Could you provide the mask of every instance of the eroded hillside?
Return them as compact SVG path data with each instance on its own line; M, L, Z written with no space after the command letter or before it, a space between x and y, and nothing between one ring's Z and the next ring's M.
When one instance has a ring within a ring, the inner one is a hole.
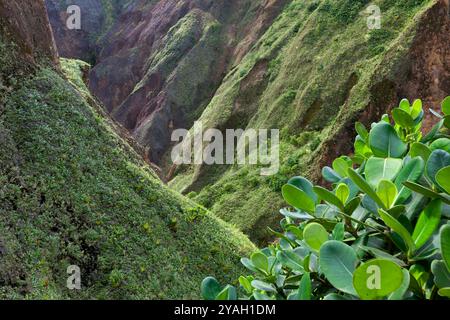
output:
M195 298L199 296L199 283L207 274L226 275L226 281L234 281L241 270L237 267L240 256L255 249L246 237L189 200L164 187L144 161L113 128L111 121L103 116L81 80L83 63L64 60L59 64L43 2L31 0L0 0L0 261L0 298L52 299L58 298L113 299ZM71 264L81 267L82 289L73 291L66 288L67 269Z

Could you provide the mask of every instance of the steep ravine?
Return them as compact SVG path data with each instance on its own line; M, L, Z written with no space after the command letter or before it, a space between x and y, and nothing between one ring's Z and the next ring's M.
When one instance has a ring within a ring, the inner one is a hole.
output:
M351 152L354 122L358 120L368 125L404 98L424 100L427 112L426 117L430 119L429 107L437 108L439 102L450 92L449 59L450 50L448 8L448 0L375 0L300 0L216 1L208 0L170 1L151 1L135 0L122 7L110 29L96 44L96 62L90 76L90 90L102 101L111 115L130 131L131 135L144 147L149 159L158 163L169 178L171 187L186 194L242 230L258 243L264 243L272 238L266 226L276 228L279 220L278 211L284 204L280 196L280 187L293 175L305 175L320 182L320 167L329 164L336 155ZM171 131L177 128L190 128L195 120L201 120L205 127L224 129L249 128L278 128L281 134L281 170L276 176L260 177L259 168L252 166L172 166L169 157ZM369 3L380 7L382 25L380 30L370 30L367 25ZM70 34L56 37L58 46L63 48L70 40Z

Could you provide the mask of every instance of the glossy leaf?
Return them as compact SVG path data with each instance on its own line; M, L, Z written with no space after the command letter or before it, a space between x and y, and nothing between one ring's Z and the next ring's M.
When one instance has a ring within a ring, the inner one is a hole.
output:
M449 96L445 98L442 102L441 106L442 110L445 115L450 115L450 96Z
M426 171L429 178L436 184L436 175L438 171L445 167L450 166L450 154L442 150L436 150L434 151L433 151L429 158L427 162Z
M376 188L381 180L388 180L393 181L397 176L402 168L403 163L401 159L387 158L381 158L371 157L367 162L365 169L365 176L367 181L372 188Z
M365 143L367 143L369 138L369 133L366 128L362 123L356 121L355 128L358 134L362 139Z
M442 205L442 201L439 199L435 199L430 203L420 215L415 227L412 237L414 241L416 248L421 248L429 239L433 235L437 228L440 222L441 217Z
M328 203L337 207L341 210L343 211L344 209L344 205L338 197L334 194L328 190L322 187L316 186L313 189L314 191L319 197L321 199Z
M283 197L288 204L294 207L305 211L309 213L314 213L315 209L315 203L313 199L309 197L307 193L292 185L287 184L282 187L282 193Z
M342 157L341 157L334 160L332 165L333 169L338 175L342 177L342 178L347 177L347 173L348 169L352 165L351 161L349 162Z
M256 268L266 272L268 272L269 268L269 264L268 257L264 254L261 252L257 252L253 254L252 254L250 260L251 258L251 261Z
M358 259L353 248L341 242L332 240L325 243L321 248L319 258L320 269L331 284L337 289L343 292L355 295L356 292L353 286L353 273L358 262Z
M444 226L443 226L440 231L440 237L441 251L444 262L445 262L448 269L450 272L450 225L448 224Z
M412 144L410 148L410 154L412 158L420 157L425 161L427 161L428 160L430 156L432 151L428 146L424 144L419 142L416 142Z
M315 202L318 200L316 195L313 191L313 184L307 179L303 177L293 177L295 178L291 178L287 183L296 187L304 192Z
M319 251L322 245L327 241L328 241L329 235L327 231L321 224L313 222L313 223L308 224L305 228L303 234L303 238L306 243L315 251Z
M384 204L383 202L372 188L361 175L358 174L355 170L351 169L349 169L348 174L352 181L357 185L360 190L367 194L376 204L382 208L387 209Z
M353 280L353 284L360 298L364 300L371 300L384 297L392 293L400 287L403 281L403 274L402 270L398 265L391 261L382 259L374 259L362 264L354 273Z
M397 189L394 183L388 180L381 180L379 184L377 189L377 193L378 197L382 200L385 206L385 207L389 208L393 205L395 200L397 196Z
M332 168L328 167L324 167L322 170L322 175L326 181L330 182L331 183L336 183L342 180L342 176L341 178Z
M423 111L423 105L422 100L418 99L416 100L415 100L412 106L411 113L411 117L414 119L418 118Z
M277 258L280 263L284 266L294 271L301 272L305 271L304 270L303 265L303 259L293 251L281 251L277 252Z
M415 245L413 240L410 234L406 228L397 220L384 210L380 209L379 212L380 216L387 226L397 233L403 240L407 246L408 248L408 252L412 253L415 249Z
M391 300L402 300L407 292L410 285L410 274L406 269L402 269L403 276L402 278L402 282L399 288L389 295L388 299Z
M445 152L450 153L450 139L446 138L442 138L435 140L430 146L430 148L432 151L441 149L442 150L447 151Z
M410 128L414 127L414 120L409 113L401 109L397 108L392 111L392 115L396 124L400 125L402 127L406 128Z
M369 139L369 145L373 152L376 157L387 158L401 158L407 150L407 146L398 136L394 128L389 124L384 122L380 122L374 126L370 132Z
M350 195L350 191L348 186L346 184L342 183L338 185L338 186L336 189L336 195L342 204L345 204L347 201Z
M423 174L425 167L425 161L420 157L416 157L410 161L403 167L395 180L395 184L398 191L398 195L396 200L396 204L401 204L405 202L411 195L411 190L402 184L407 181L414 182L418 181Z
M201 291L203 299L208 300L215 300L218 295L222 290L222 287L216 279L212 277L208 277L203 280L203 281L201 285Z
M450 287L450 272L443 261L434 260L431 265L431 270L433 274L434 278L434 282L439 289L443 288Z
M441 188L447 192L447 194L450 194L450 166L448 166L446 167L441 169L437 172L436 177L436 181Z

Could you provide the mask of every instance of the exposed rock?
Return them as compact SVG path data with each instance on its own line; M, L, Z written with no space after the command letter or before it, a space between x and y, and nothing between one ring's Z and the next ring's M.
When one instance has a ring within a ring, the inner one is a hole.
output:
M31 63L34 63L39 60L46 59L57 65L58 63L58 56L53 37L52 32L46 12L45 4L41 1L29 0L2 0L0 3L0 30L5 38L10 41L14 40L21 54L21 58Z

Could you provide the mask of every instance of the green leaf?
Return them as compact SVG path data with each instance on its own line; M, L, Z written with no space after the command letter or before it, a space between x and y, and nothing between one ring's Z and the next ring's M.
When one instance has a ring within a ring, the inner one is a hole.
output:
M218 294L222 291L222 287L216 279L212 277L208 277L203 280L203 281L201 285L201 291L203 299L208 300L215 300Z
M376 157L387 158L401 158L407 150L407 145L398 137L397 133L393 127L389 124L384 122L380 122L374 126L370 132L369 139L369 145L373 152Z
M435 140L430 146L430 147L432 151L437 150L443 150L447 152L448 153L450 153L450 139L446 138L442 138Z
M344 209L344 205L338 197L328 190L322 187L316 186L313 189L316 194L322 199L328 203L333 205L337 207L341 210L343 211Z
M240 284L248 294L251 294L253 290L251 283L254 280L252 276L248 277L240 276L239 281Z
M441 169L437 172L436 177L436 181L441 188L447 192L447 194L450 194L450 166L448 166L446 167Z
M403 277L402 269L396 264L388 260L380 259L375 259L367 262L358 267L354 273L353 280L353 284L360 298L364 300L371 300L384 297L394 292L402 285Z
M369 133L366 128L362 123L358 122L356 122L355 127L356 131L363 141L366 143L368 142L369 134Z
M398 221L388 213L384 210L380 209L379 212L380 216L387 226L397 233L403 240L407 246L408 248L408 252L411 253L415 250L415 245L413 240L410 234L406 228Z
M361 202L361 198L360 197L356 197L352 199L345 205L344 212L345 213L348 215L352 215L355 210L357 209Z
M310 275L309 273L305 273L301 279L299 287L297 291L290 295L289 294L288 300L300 300L304 301L311 300L312 292L312 285Z
M445 203L450 205L450 199L446 197L442 194L440 194L430 189L416 183L410 182L409 181L404 183L405 186L411 190L415 192L423 195L429 198L433 199L438 198L442 200Z
M263 281L257 280L253 280L251 283L251 284L255 289L263 291L270 293L276 293L277 291L274 285L267 283Z
M344 223L337 223L332 233L332 236L333 240L342 241L344 240L345 231L345 227Z
M445 262L448 269L450 272L450 225L446 224L448 225L443 226L440 231L440 237L441 251L444 262Z
M396 178L402 168L403 163L401 159L387 158L381 158L371 157L367 162L365 169L365 176L369 184L372 188L376 188L381 180L388 180L392 181Z
M439 290L438 293L440 296L450 298L450 287L446 288L444 288Z
M382 201L371 187L364 179L361 175L358 174L355 170L350 168L348 172L349 176L353 182L357 185L360 190L365 193L374 201L376 202L376 204L384 209L387 209Z
M251 255L251 261L255 267L262 271L267 272L269 271L269 264L268 257L264 254L261 252L256 252Z
M285 184L282 189L282 193L283 197L288 204L296 208L307 212L313 214L315 210L315 203L313 199L306 193L298 188L289 184Z
M336 183L342 180L342 176L341 178L332 168L328 167L324 167L322 170L322 175L326 181L330 182L331 183Z
M450 128L450 116L448 115L444 117L443 122L444 120L443 124L446 128Z
M442 119L434 126L433 127L430 131L421 141L422 143L426 143L434 139L435 137L439 132L443 126L444 124L444 119Z
M255 273L259 271L253 264L251 260L247 258L241 258L241 260L240 260L242 264L243 265L248 269L253 272L255 272Z
M315 203L318 201L317 196L314 192L313 189L313 184L307 179L303 177L294 177L289 180L288 183L289 184L294 186L306 193Z
M327 241L328 241L329 235L327 231L321 224L314 222L307 225L304 230L303 235L304 240L313 250L318 251L319 251L322 245Z
M299 288L299 296L300 300L311 300L312 290L312 285L309 272L308 274L307 272L302 278Z
M443 100L441 105L443 113L446 115L450 115L450 96L447 97Z
M403 185L404 182L409 181L414 182L418 181L423 174L425 167L425 161L420 157L416 157L407 163L402 169L395 180L396 187L399 192L396 200L396 204L401 204L405 202L411 195L411 191Z
M303 263L303 259L293 251L278 251L277 254L277 258L278 260L283 266L295 271L303 273L304 272Z
M342 178L347 177L347 172L348 168L352 166L352 163L347 161L342 157L341 157L334 160L332 166L334 170L338 175L342 177Z
M411 116L414 120L419 117L423 110L423 105L422 100L418 99L414 101L411 112Z
M411 109L410 103L409 103L408 99L402 99L399 105L399 108L406 112L410 113Z
M402 282L399 288L389 295L388 300L403 300L405 295L409 288L410 284L410 274L407 269L402 269L403 276L402 281Z
M346 184L342 183L338 185L338 186L336 189L336 195L342 204L344 204L346 203L348 199L350 194L350 190L348 186Z
M424 161L428 161L432 151L431 150L428 146L424 144L419 142L416 142L412 144L410 150L410 155L412 158L421 157Z
M404 128L410 128L414 127L414 120L409 113L401 109L397 108L392 111L392 115L396 124L397 124Z
M434 233L440 222L442 207L442 201L439 199L435 199L430 203L420 215L415 227L412 237L414 241L416 248L421 248L429 239Z
M406 206L402 205L398 205L393 207L386 211L390 214L390 215L396 219L398 219L406 210Z
M397 196L397 189L395 185L395 184L388 180L381 180L378 186L377 190L377 194L387 208L391 208Z
M442 150L437 150L433 151L430 157L427 162L426 172L428 176L433 182L435 184L437 184L436 179L436 175L438 171L445 167L450 166L450 154Z
M222 301L228 301L237 300L237 294L236 290L233 286L227 285L217 296L215 300Z
M353 248L339 241L332 240L323 244L320 250L319 258L320 269L331 284L337 289L343 292L355 295L357 294L353 286L353 273L358 262L358 259Z
M434 260L431 265L431 270L433 274L434 278L434 282L439 289L443 288L450 287L450 273L445 264L443 261Z

